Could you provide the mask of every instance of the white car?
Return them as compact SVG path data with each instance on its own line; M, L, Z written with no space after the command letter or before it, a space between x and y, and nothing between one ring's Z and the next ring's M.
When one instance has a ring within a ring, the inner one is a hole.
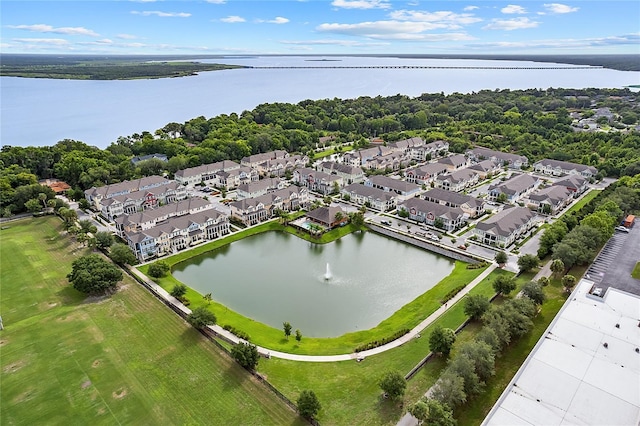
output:
M623 226L618 226L615 228L618 232L619 231L627 233L631 232L629 230L629 229Z

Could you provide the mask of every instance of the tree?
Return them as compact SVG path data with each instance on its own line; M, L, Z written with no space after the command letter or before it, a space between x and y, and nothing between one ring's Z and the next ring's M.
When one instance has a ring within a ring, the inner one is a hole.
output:
M244 368L248 370L254 370L258 363L259 359L259 354L256 346L252 344L246 343L240 343L233 346L231 350L231 354L234 359Z
M464 379L452 371L447 369L440 377L433 388L432 395L433 398L441 403L453 408L466 402L467 398L464 388Z
M492 282L493 289L498 293L506 296L516 288L516 284L515 280L511 277L506 275L500 275Z
M423 399L423 400L427 406L428 410L428 416L426 420L426 424L430 426L454 426L457 424L455 419L453 417L452 409L447 405L443 404L438 401L434 399Z
M546 299L546 296L540 283L533 281L529 281L522 289L522 293L538 305L543 304Z
M562 284L566 291L570 292L576 282L576 278L572 275L565 275L562 279Z
M447 372L451 372L464 380L464 391L468 397L469 396L477 394L481 392L484 386L475 370L475 364L468 356L460 354L454 357L447 368Z
M170 295L174 297L179 300L181 300L184 295L186 294L187 290L187 286L181 283L176 283L170 292Z
M137 258L128 246L124 244L120 243L116 243L111 246L109 254L110 257L116 264L123 265L127 264L130 265L137 263Z
M421 399L414 404L410 407L409 407L408 411L412 416L418 420L418 425L421 425L427 421L429 414L429 407L426 402Z
M28 212L33 213L37 213L41 211L42 211L42 206L39 200L34 198L25 202L24 205Z
M285 322L284 321L283 326L284 333L288 341L290 335L291 335L292 326L291 325L289 322Z
M297 408L300 415L306 419L310 419L314 418L321 409L321 405L315 393L311 390L303 390L297 400Z
M149 265L148 273L151 277L158 278L165 276L169 272L170 268L169 264L166 261L160 260Z
M90 208L92 206L86 198L81 198L78 202L78 207L83 210L86 210Z
M495 258L496 263L503 266L505 264L506 264L508 260L508 256L507 255L504 251L499 251L501 252L496 253Z
M298 329L296 329L295 334L295 339L299 342L300 342L302 338L302 334L300 330Z
M90 220L84 219L78 222L79 225L82 232L95 234L97 232L97 228Z
M508 199L508 197L506 193L501 193L496 197L496 201L500 203L505 203Z
M550 265L550 269L556 277L560 276L564 271L565 270L565 266L563 261L559 259L554 259Z
M444 328L438 325L431 334L429 338L429 347L432 352L441 354L446 357L448 356L455 341L456 337L454 330L448 328Z
M210 304L212 299L212 293L208 292L210 293L205 294L203 297L203 299L207 301L208 304Z
M517 262L520 272L521 273L525 273L539 266L539 260L536 255L528 254L524 254L518 258Z
M104 231L100 231L95 234L96 242L97 247L101 249L105 249L109 247L113 244L114 239L112 234L110 232Z
M550 282L549 277L545 276L541 276L538 280L538 282L542 287L549 285Z
M46 203L47 199L47 194L46 194L42 192L38 194L38 198L41 203L42 203L44 209L45 208L47 207Z
M495 374L495 353L493 347L484 342L476 340L464 343L459 349L458 356L467 356L473 363L475 372L481 380L485 381Z
M122 279L122 272L114 265L98 254L91 254L75 260L72 264L72 270L66 277L76 290L84 293L93 295L109 293L114 291L118 282Z
M469 316L472 320L476 320L480 319L490 306L489 300L483 295L478 294L476 295L472 295L465 297L464 302L464 313Z
M393 370L394 371L389 371L384 374L379 381L379 385L383 392L387 395L392 399L397 399L401 398L404 394L407 385L406 380L400 372Z
M214 313L210 311L206 308L201 306L201 307L196 308L187 316L187 320L194 328L201 329L207 326L216 324L217 319Z

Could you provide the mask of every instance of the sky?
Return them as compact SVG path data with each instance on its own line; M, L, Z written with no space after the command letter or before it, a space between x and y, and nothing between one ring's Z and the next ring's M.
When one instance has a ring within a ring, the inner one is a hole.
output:
M61 1L1 0L0 5L0 53L92 54L209 54L213 55L280 54L563 54L640 53L640 0L609 1L589 0L556 3L534 0L501 2L482 0L447 1L339 0L197 0L167 1L157 0L115 1L69 0Z

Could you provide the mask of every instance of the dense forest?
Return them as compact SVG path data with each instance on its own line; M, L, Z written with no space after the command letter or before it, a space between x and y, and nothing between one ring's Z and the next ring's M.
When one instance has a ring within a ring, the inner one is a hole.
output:
M546 157L596 166L602 176L633 176L640 173L640 135L638 124L640 94L618 89L554 89L532 90L486 90L469 94L424 94L414 98L402 95L348 99L305 100L297 104L276 103L259 105L253 110L210 118L198 117L183 123L170 123L152 133L147 131L120 138L105 149L88 146L81 141L65 140L49 147L3 147L0 153L0 206L4 215L25 211L25 202L38 195L38 179L54 177L66 181L75 189L72 193L80 197L84 189L166 171L171 174L181 169L228 159L239 161L243 156L278 149L307 153L311 158L324 148L342 150L367 147L373 137L389 142L416 136L429 141L442 139L449 141L452 152L463 152L474 144L525 155L533 162ZM155 153L166 154L170 161L149 160L132 165L131 157ZM590 118L597 123L598 129L588 129L577 120Z

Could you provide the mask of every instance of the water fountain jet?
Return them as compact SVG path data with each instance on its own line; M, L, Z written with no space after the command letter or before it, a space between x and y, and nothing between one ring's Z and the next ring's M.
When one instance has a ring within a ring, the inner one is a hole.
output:
M327 281L331 279L332 277L331 271L330 268L328 261L326 265L326 270L324 276L324 280Z

